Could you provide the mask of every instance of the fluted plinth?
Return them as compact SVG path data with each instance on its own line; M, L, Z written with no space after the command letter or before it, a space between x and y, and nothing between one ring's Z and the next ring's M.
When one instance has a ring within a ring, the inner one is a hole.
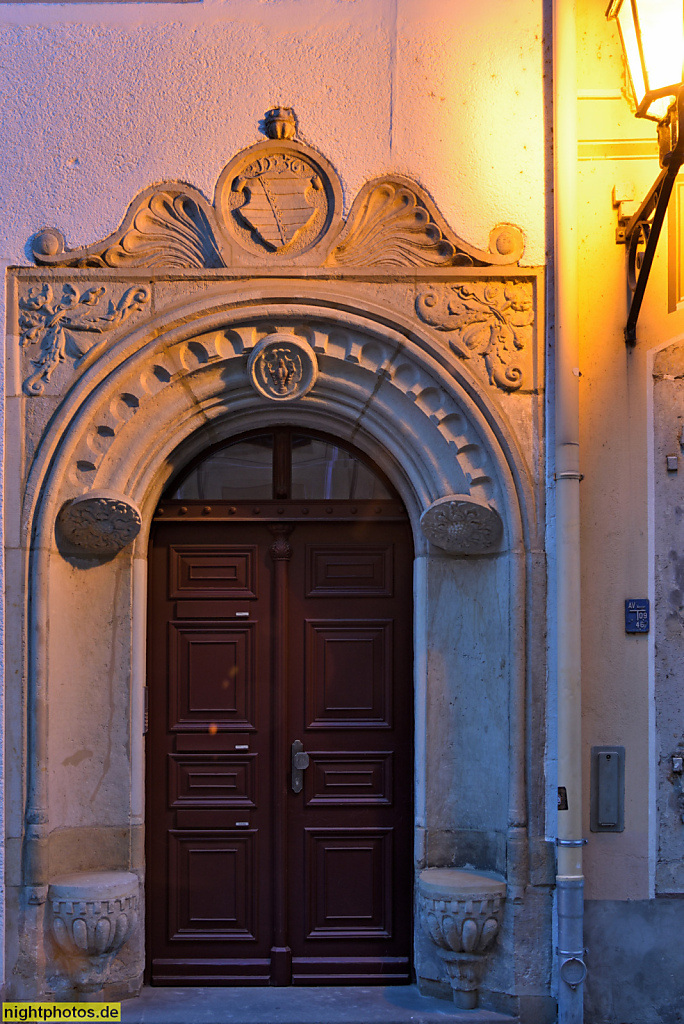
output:
M429 868L419 875L419 911L422 927L437 948L437 953L444 963L451 982L455 1004L461 1008L470 1009L477 1006L479 988L485 964L484 956L494 942L499 930L506 891L506 882L497 875L449 868Z
M53 880L49 887L48 895L51 933L60 954L60 958L75 988L83 992L97 992L105 985L111 963L131 935L137 922L139 884L137 876L129 872L81 872L65 875Z

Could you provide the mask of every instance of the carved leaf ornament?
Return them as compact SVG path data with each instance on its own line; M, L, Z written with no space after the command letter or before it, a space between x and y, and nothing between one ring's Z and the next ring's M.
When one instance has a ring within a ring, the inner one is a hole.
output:
M438 330L451 333L449 344L453 351L463 359L479 356L483 360L491 383L510 391L519 389L523 383L523 372L517 361L518 354L531 339L531 326L534 321L534 309L531 283L513 281L509 283L457 284L434 285L417 297L416 310L421 319Z
M57 299L50 285L45 283L41 288L30 288L27 297L19 299L21 340L22 347L35 344L39 345L39 354L30 361L34 369L24 381L24 391L31 396L42 394L55 369L64 358L69 348L74 359L84 355L98 340L97 336L114 329L149 301L150 293L147 286L138 286L127 289L116 304L111 298L104 310L100 304L106 293L106 288L102 286L78 290L70 284L64 284L61 297Z
M332 254L333 261L341 265L377 266L381 265L438 266L457 264L472 265L473 261L467 254L459 252L411 188L388 181L376 185L369 193L351 223L345 238Z

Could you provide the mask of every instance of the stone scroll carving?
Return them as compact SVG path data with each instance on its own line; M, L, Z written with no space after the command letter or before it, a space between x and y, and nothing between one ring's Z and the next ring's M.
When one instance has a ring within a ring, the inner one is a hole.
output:
M96 491L92 491L65 504L59 514L57 522L59 532L64 540L84 554L99 556L109 556L117 553L134 540L141 528L142 518L139 510L130 500L122 496Z
M118 231L103 242L70 252L65 249L65 242L61 232L54 228L46 229L35 237L33 244L34 257L39 264L62 265L82 267L123 267L217 268L225 265L217 244L217 228L212 208L197 191L172 185L146 190L129 209Z
M148 303L150 298L149 288L144 285L127 288L118 300L108 297L108 289L104 286L77 288L68 283L63 286L61 295L56 296L50 284L46 283L39 287L30 288L27 296L19 298L21 345L27 349L37 345L38 353L30 362L33 369L25 379L23 389L28 396L44 394L46 384L59 364L69 355L75 360L83 356L100 340L100 336L113 330Z
M328 262L349 266L480 266L515 262L520 259L524 245L521 231L510 225L500 225L491 232L490 253L485 253L465 243L452 232L428 196L413 182L400 176L372 181L364 187L355 202L346 226Z
M445 868L431 868L420 873L418 887L419 913L422 928L436 946L436 952L444 964L450 980L455 1004L462 1009L474 1009L478 1002L478 991L486 962L484 956L494 943L500 928L506 891L506 882L493 874Z
M318 372L316 356L312 349L304 342L291 335L277 333L265 337L253 349L248 362L248 372L251 383L259 394L274 401L288 401L302 397L314 386Z
M524 375L518 359L523 349L531 347L534 318L534 301L531 282L511 281L507 282L475 282L433 285L416 298L416 310L421 320L440 331L448 332L450 348L461 358L479 357L485 364L490 383L504 390L513 391L523 387Z
M342 190L337 173L324 156L296 139L296 120L291 108L279 107L267 112L264 123L268 139L237 154L227 165L217 181L213 205L197 189L177 181L150 187L133 201L117 231L94 245L69 250L59 229L47 227L33 238L32 249L36 263L46 266L166 267L203 269L271 263L308 266L391 267L514 266L521 258L524 246L523 234L515 225L499 225L491 232L488 252L475 248L456 236L425 191L414 181L394 174L369 182L360 190L345 225L342 219Z
M475 500L469 495L450 495L435 501L421 516L421 528L430 542L443 550L453 554L471 555L493 552L500 543L503 533L503 524L499 513L486 503Z
M137 923L139 895L139 884L137 876L129 872L79 872L55 878L48 889L49 919L51 934L57 950L57 957L75 988L85 994L100 991L106 982L112 961L132 935Z

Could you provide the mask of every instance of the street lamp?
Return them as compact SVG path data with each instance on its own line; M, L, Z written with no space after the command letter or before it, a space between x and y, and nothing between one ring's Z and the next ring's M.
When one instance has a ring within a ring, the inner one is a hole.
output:
M630 346L636 344L636 325L655 251L676 176L684 160L684 0L611 0L606 13L607 19L616 19L636 103L636 116L656 121L657 127L661 171L639 208L623 227L618 228L617 241L626 244L628 257L628 280L632 296L625 332L625 340Z

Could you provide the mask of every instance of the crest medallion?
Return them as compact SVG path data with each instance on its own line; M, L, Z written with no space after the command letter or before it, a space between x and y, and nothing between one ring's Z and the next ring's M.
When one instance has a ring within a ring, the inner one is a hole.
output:
M277 401L288 401L302 397L314 386L318 372L316 357L309 345L294 336L286 334L273 334L265 337L256 345L248 361L248 372L252 385L258 393L267 398Z

